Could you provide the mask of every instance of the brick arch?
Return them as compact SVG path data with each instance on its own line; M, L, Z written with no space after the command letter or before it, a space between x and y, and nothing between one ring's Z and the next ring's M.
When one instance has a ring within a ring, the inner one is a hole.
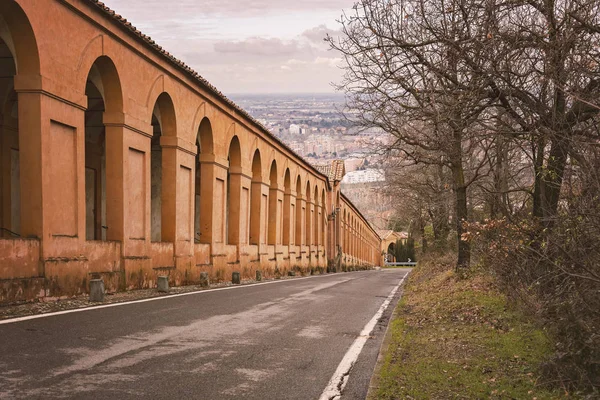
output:
M279 178L277 164L277 160L273 159L269 164L270 165L269 174L269 182L270 188L274 189L278 189L279 187Z
M121 155L118 149L119 137L113 137L115 132L111 132L105 124L122 121L123 107L123 95L118 71L112 60L106 56L98 56L91 65L83 82L83 91L86 97L84 144L85 148L85 192L83 196L85 201L86 240L114 240L118 238L119 214L118 188L108 183L106 178L117 174L117 166L121 159Z
M175 98L170 94L176 92L176 91L170 78L164 75L159 75L154 81L148 93L146 104L147 114L151 121L157 104L159 105L162 118L163 109L168 115L165 128L163 128L164 134L166 136L177 136L178 106Z
M171 195L168 187L174 183L169 180L164 181L163 176L170 170L162 168L166 162L163 151L162 136L173 137L177 135L177 121L175 113L175 106L171 97L167 92L160 92L151 107L150 118L153 131L153 135L151 141L151 168L150 172L151 190L151 211L150 215L151 221L151 240L155 242L168 241L174 236L174 221L168 217L169 209L172 213L172 207L170 207Z
M14 1L4 1L0 3L0 38L7 44L15 60L16 69L17 75L35 76L39 76L41 67L39 52L36 36L27 16L21 7ZM1 28L6 27L6 29Z
M295 216L292 211L292 195L291 176L290 167L286 168L285 167L283 188L284 192L283 211L283 227L282 225L283 233L282 244L286 245L290 245L292 242L293 232L292 234L293 222Z
M242 163L242 153L240 140L238 136L234 135L229 141L228 152L229 168L234 167L241 167Z
M295 215L295 226L293 229L295 230L294 241L294 245L301 245L303 240L302 231L302 206L303 202L302 189L302 180L299 172L296 176L295 187L296 192Z
M307 179L305 193L306 208L305 209L305 245L312 245L312 217L311 213L312 205L310 204L313 200L311 194L311 185L310 180Z
M195 158L194 179L194 243L207 243L210 236L206 232L212 232L212 198L213 190L211 168L210 164L213 160L211 156L213 155L213 132L212 125L208 117L203 117L197 126L195 143L197 146L197 150Z
M208 117L204 117L200 122L196 131L197 132L195 141L199 148L198 154L214 154L214 139L212 123Z
M87 74L80 83L83 84L83 92L85 92L86 81L92 81L99 90L103 97L106 108L106 112L111 113L117 112L121 113L124 111L123 94L120 77L116 65L110 57L105 55L101 55L94 60L87 70Z
M220 158L225 160L229 157L230 145L234 139L239 142L240 150L240 161L239 165L241 168L250 169L252 160L249 156L252 148L248 132L228 118L215 117L211 119L214 136L213 147L214 156L218 159ZM265 153L261 150L261 156Z
M270 163L269 182L268 213L268 232L267 243L270 245L275 245L280 243L279 226L279 211L278 200L279 179L277 166L277 162L274 158Z
M325 188L322 188L321 197L321 207L323 214L321 218L322 224L321 231L322 243L320 244L326 245L328 216L331 210L328 210L327 206Z
M261 238L262 204L261 205L262 194L262 179L263 173L262 168L262 162L260 149L254 147L252 155L252 175L250 199L250 224L249 243L252 245L256 245L260 244Z
M235 134L229 142L228 153L228 166L226 188L226 205L224 219L226 228L225 241L229 245L239 244L240 235L239 228L241 202L239 188L233 184L232 175L235 174L240 175L242 168L242 149L239 137Z
M313 192L312 191L313 197L313 217L312 226L313 230L312 237L312 244L316 245L320 245L320 235L319 224L320 220L319 215L319 205L320 207L319 200L319 191L318 186L319 185L315 184Z
M262 169L262 165L261 154L260 149L256 148L255 148L252 153L252 179L262 179L263 172Z
M347 253L348 249L347 236L347 214L345 206L341 208L343 208L342 215L343 215L342 220L342 227L341 232L342 240L342 248L344 253Z
M172 98L168 92L162 91L164 92L159 93L154 102L150 113L151 119L155 117L160 125L160 136L177 136L177 125L176 108Z

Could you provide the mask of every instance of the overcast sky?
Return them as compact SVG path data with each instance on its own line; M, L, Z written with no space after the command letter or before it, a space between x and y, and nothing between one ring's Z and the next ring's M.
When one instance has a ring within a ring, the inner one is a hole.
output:
M170 2L162 0L103 0L105 4L120 14L172 54L193 68L225 94L256 93L334 92L330 82L340 80L339 55L328 49L323 40L327 32L334 34L339 28L337 22L343 10L352 7L353 0L182 0Z

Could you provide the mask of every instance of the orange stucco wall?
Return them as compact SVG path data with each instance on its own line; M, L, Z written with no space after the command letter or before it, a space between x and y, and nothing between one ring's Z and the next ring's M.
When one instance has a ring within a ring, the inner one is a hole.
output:
M331 182L213 89L103 10L92 0L19 0L0 3L1 49L11 56L15 65L0 65L6 75L15 75L0 82L1 105L0 134L0 214L2 226L0 245L0 303L46 296L59 297L86 292L90 277L101 276L110 291L155 286L157 275L168 275L173 285L197 282L201 272L208 272L213 280L230 279L232 271L241 271L244 278L252 278L258 269L267 276L292 270L309 271L378 265L380 240L356 208L339 193L339 182ZM29 278L28 289L18 291Z

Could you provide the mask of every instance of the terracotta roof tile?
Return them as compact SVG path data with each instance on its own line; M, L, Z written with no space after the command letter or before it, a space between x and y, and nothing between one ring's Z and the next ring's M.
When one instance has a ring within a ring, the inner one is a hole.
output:
M315 168L325 175L329 177L331 166L330 164L326 164L324 165L314 165Z
M345 173L345 165L344 160L332 160L330 164L320 165L315 165L313 166L322 173L327 176L330 182L341 181Z

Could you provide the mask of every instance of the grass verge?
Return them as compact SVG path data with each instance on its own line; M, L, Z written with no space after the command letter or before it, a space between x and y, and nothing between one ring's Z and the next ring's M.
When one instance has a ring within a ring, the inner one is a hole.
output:
M544 332L539 329L520 312L511 306L503 295L497 291L491 281L482 274L475 274L465 279L458 279L452 269L452 259L422 260L409 276L404 293L388 332L391 337L381 365L374 378L374 385L370 392L370 399L548 399L574 398L563 392L547 388L538 378L538 367L552 351L549 341Z

